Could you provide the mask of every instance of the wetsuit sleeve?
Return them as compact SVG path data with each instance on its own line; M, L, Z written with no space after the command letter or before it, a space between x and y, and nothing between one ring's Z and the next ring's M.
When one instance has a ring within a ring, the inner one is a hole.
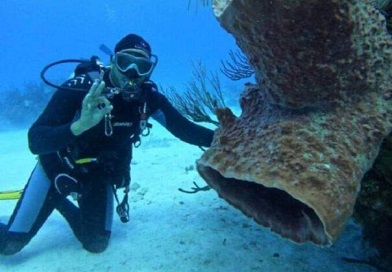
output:
M66 90L57 90L53 95L43 112L33 124L28 131L28 141L30 150L34 154L45 154L55 152L64 148L74 141L76 137L71 131L70 127L75 117L75 115L80 109L83 98L86 93L80 91Z
M181 140L190 144L199 146L210 147L213 137L213 130L204 127L196 124L192 122L179 113L168 100L165 96L155 91L154 95L158 101L158 109L153 113L152 117L165 127L168 131Z

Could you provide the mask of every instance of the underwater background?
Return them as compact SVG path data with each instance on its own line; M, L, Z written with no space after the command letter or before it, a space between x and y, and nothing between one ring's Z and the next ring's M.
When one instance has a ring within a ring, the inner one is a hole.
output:
M17 104L26 110L30 117L36 117L47 95L43 92L51 92L41 83L40 72L47 64L64 59L88 59L93 55L98 56L105 64L109 64L109 56L100 50L99 46L103 44L113 50L115 44L124 36L130 33L139 34L149 42L153 51L159 58L157 66L151 78L162 88L174 87L180 92L192 76L194 64L200 62L205 66L208 72L219 72L220 61L228 59L230 50L236 50L235 39L220 27L210 7L203 7L198 1L178 0L167 1L161 0L75 1L32 1L2 1L0 11L2 28L0 57L3 62L3 68L0 74L0 88L5 93L28 92L24 97L14 97L13 105ZM5 130L10 126L17 124L27 126L34 120L8 106L9 102L0 102L0 106L9 111L1 114L4 118L0 118L0 129ZM51 82L60 83L66 80L73 70L76 63L55 66L47 72L46 76ZM232 95L234 102L238 99L242 85L221 76L221 83L228 92L228 101Z
M26 81L38 81L40 70L47 64L56 60L71 58L88 58L92 55L98 55L105 63L109 58L97 48L103 43L112 49L117 41L129 33L136 33L142 36L151 44L153 51L159 58L159 64L153 76L156 81L165 84L182 84L191 74L191 61L201 60L212 70L218 69L220 59L227 58L229 50L235 48L234 39L221 28L214 16L211 8L204 8L194 0L188 6L188 0L174 0L170 1L158 0L78 1L74 0L64 1L2 1L0 14L2 19L1 48L0 56L6 69L2 69L1 78L2 87L11 85L19 86ZM60 72L53 76L64 77Z
M133 166L134 192L131 196L131 223L123 226L116 218L111 244L107 252L93 256L80 248L62 217L55 213L29 246L19 254L10 258L0 257L0 271L198 271L377 271L364 263L348 263L342 258L364 259L373 254L373 249L366 247L361 240L361 229L351 220L338 242L330 248L316 247L310 244L298 245L283 239L258 225L218 197L214 191L191 195L178 193L178 187L189 188L193 182L205 185L193 167L195 160L200 157L201 151L183 144L154 123L154 129L150 138L144 142L143 148L136 151ZM229 51L238 49L231 35L221 28L210 7L203 7L198 1L178 0L89 0L83 1L65 0L2 0L1 7L0 58L4 64L0 74L0 89L3 99L0 103L0 144L2 148L0 160L6 169L2 169L1 190L21 189L36 161L27 149L26 129L42 110L53 89L44 85L40 77L41 70L49 63L64 59L87 59L96 54L106 64L110 57L98 49L102 43L112 49L118 40L130 33L139 34L149 42L160 61L151 78L162 88L174 87L179 91L185 90L185 84L191 79L195 63L200 62L206 66L208 72L219 72L221 61L229 59ZM234 82L219 73L227 105L238 111L238 100L244 84L252 78ZM54 82L61 83L70 75L75 65L69 64L53 67L46 76ZM3 200L0 204L0 222L6 222L16 202ZM146 168L150 175L146 179Z

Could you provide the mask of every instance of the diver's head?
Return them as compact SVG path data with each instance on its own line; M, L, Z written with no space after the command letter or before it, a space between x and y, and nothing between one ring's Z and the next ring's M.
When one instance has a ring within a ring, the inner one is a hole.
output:
M151 46L141 37L134 34L129 34L123 38L116 44L113 57L111 63L110 79L115 86L124 89L129 88L129 86L139 86L150 77L157 63L157 57L151 53Z

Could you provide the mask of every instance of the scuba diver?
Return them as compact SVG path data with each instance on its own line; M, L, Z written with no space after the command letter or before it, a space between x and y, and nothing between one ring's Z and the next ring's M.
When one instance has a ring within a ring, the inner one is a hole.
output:
M92 58L93 64L81 63L75 70L75 75L57 88L44 110L28 131L28 141L31 152L38 155L38 161L7 224L0 223L0 255L12 255L20 251L35 235L53 211L56 208L66 220L85 250L94 253L104 252L108 245L110 236L115 200L117 204L116 210L122 222L129 221L128 195L130 183L130 165L132 157L132 146L139 147L142 136L147 136L152 125L147 122L150 115L175 136L187 143L202 147L210 147L214 131L195 124L184 117L173 107L165 96L157 91L157 87L150 77L157 63L157 56L153 55L149 44L140 36L130 33L117 43L109 66L105 67L97 58ZM124 190L123 200L119 201L116 190L120 188ZM71 196L77 201L76 205L66 196Z

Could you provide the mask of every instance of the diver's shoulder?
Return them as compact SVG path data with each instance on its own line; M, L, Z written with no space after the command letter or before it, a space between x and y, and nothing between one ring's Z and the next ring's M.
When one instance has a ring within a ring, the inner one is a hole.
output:
M165 96L162 92L160 92L158 87L156 83L151 80L150 80L143 82L143 88L147 93L147 94L148 99L159 102L157 101L163 100L161 99L166 97Z

